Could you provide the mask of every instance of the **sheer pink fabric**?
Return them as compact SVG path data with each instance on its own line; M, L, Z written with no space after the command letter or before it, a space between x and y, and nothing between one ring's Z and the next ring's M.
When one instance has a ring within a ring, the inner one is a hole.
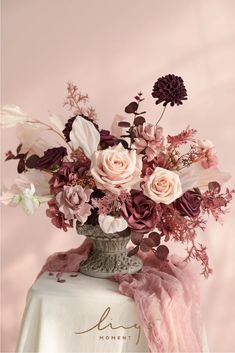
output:
M179 257L172 255L167 263L157 259L154 254L139 253L144 265L141 271L133 275L126 274L113 276L113 279L119 283L119 291L123 294L130 297L135 301L138 313L145 335L147 339L150 352L202 352L202 329L200 307L199 290L196 277L189 265L182 261ZM60 276L65 272L75 272L79 271L80 262L87 258L92 247L90 240L86 240L79 248L70 250L66 252L53 254L47 260L38 276L47 271L52 272L57 272ZM161 318L159 321L159 310Z

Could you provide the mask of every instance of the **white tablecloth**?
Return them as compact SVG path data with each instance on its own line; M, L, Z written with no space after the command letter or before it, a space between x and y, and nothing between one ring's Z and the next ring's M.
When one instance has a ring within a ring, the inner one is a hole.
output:
M22 321L21 330L18 341L17 352L129 352L148 352L148 346L143 331L140 326L134 301L118 292L118 284L109 280L103 279L97 279L80 274L76 277L71 277L68 273L62 277L67 281L63 283L57 283L55 276L50 276L45 272L33 285L28 294L24 316ZM77 332L88 331L90 331L78 334ZM123 327L115 328L119 326Z
M70 274L64 274L63 278L67 281L63 283L57 282L55 275L51 276L45 272L33 285L29 291L28 294L17 347L17 352L113 352L148 352L148 345L142 329L141 330L134 301L130 298L123 295L118 292L118 284L110 280L93 278L80 274L76 277L71 277ZM208 352L206 335L204 334L203 352ZM157 319L160 324L160 310Z

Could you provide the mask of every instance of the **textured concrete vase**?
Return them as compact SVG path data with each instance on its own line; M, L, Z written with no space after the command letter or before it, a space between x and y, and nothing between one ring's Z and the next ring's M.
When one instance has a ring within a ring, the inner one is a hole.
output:
M124 274L127 273L132 274L138 272L142 267L142 262L140 258L136 256L128 257L127 254L127 245L130 239L130 231L126 230L120 233L110 234L104 233L99 226L84 225L82 226L77 226L77 232L88 237L93 243L93 248L91 253L87 260L80 264L80 272L89 276L101 278L108 278L118 273Z

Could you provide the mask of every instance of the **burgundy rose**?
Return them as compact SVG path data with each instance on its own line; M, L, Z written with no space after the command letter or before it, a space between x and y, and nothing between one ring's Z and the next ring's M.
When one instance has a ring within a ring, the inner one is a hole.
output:
M197 217L200 213L200 208L202 199L199 191L195 189L196 190L191 190L184 193L181 197L177 199L174 203L175 208L181 212L184 216L195 217Z
M47 150L44 152L44 156L38 159L36 166L37 169L52 169L55 165L59 165L59 167L62 163L62 159L67 155L67 151L65 147L55 147L57 148L52 148Z
M109 130L105 130L103 128L100 132L100 144L102 148L106 148L114 146L116 143L117 145L118 140L115 136L111 135Z
M159 219L159 214L156 203L149 198L144 195L142 191L136 190L131 190L130 195L121 206L121 213L124 218L127 222L130 228L131 229L139 233L147 233L151 231L155 228L156 224Z

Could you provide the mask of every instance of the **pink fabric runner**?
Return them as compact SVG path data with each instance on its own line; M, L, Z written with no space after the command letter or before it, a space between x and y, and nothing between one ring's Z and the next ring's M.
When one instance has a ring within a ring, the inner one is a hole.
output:
M138 313L145 335L147 339L150 352L202 352L202 328L200 307L199 290L196 277L189 265L173 254L167 263L157 259L154 254L139 253L138 255L142 258L144 266L140 272L133 275L126 274L113 276L113 280L119 282L119 291L123 294L130 297L135 301ZM61 275L65 272L75 272L79 271L80 262L87 258L92 247L92 244L87 238L82 245L76 249L72 249L66 252L53 254L47 260L38 276L47 271L52 272L56 272ZM161 320L155 320L158 315L160 308Z

